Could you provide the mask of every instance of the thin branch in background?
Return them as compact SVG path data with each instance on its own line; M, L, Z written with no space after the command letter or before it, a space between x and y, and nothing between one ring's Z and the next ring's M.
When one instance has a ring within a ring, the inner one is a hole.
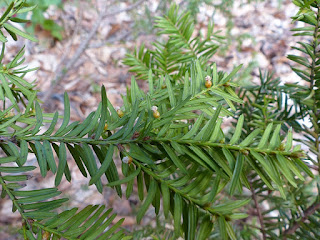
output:
M309 164L305 163L308 167L317 171L319 171L319 167L317 165Z
M106 18L107 17L116 15L122 12L128 12L134 9L145 1L147 2L149 0L140 0L135 3L131 5L130 6L123 9L120 9L116 11L110 13L108 12L102 15L102 18Z
M104 18L108 17L113 16L122 12L127 12L132 10L143 3L143 2L148 0L140 0L130 6L129 7L112 12L106 12L107 8L111 6L110 5L106 6L104 10L100 11L98 18L95 22L96 23L92 26L91 30L86 37L81 43L77 49L72 57L68 60L66 62L65 66L59 70L54 79L52 80L50 89L47 92L43 99L43 102L47 102L47 101L51 96L53 92L54 88L65 76L78 60L83 53L87 48L89 45L90 41L91 41L98 30Z
M68 56L71 50L71 48L73 41L75 37L78 33L81 25L83 12L81 7L80 9L79 7L79 18L76 22L76 24L73 32L69 42L65 48L64 49L64 53L59 63L56 68L57 69L61 69L64 64L68 61L67 55Z
M126 38L127 37L132 34L132 31L125 31L121 33L114 37L109 37L111 38L104 41L90 44L88 47L89 48L98 48L108 45L106 44L111 44L115 42L121 41L121 40Z
M257 229L257 230L262 231L261 228L251 224L246 223L246 226Z
M292 226L285 230L283 234L284 238L282 239L287 239L287 236L295 233L296 230L307 220L309 216L313 215L319 208L320 210L320 202L318 201L317 201L314 203L308 208L303 212L303 216L299 221L295 221Z
M258 217L261 228L261 232L263 237L263 240L266 240L267 239L266 236L263 220L263 216L262 216L259 204L257 200L257 198L253 187L251 181L250 183L250 187L252 194L252 198L254 202L254 206L255 205Z

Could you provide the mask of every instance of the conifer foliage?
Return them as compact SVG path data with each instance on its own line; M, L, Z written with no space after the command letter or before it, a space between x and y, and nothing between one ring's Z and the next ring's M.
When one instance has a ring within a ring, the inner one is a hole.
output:
M0 123L0 168L1 198L9 197L13 204L13 211L18 211L23 222L21 233L24 239L132 239L135 233L129 233L120 226L124 219L114 222L116 215L103 206L88 206L81 210L74 208L57 214L57 210L69 199L59 197L60 193L57 188L23 190L33 170L37 167L44 178L50 170L55 176L54 186L58 187L63 179L71 181L69 156L75 162L83 176L101 192L106 188L113 188L118 196L129 198L134 192L133 185L137 185L137 193L141 202L136 218L138 224L151 206L157 215L162 215L172 223L174 229L167 239L218 239L249 239L246 234L275 239L281 235L288 237L292 234L303 234L307 227L304 223L307 217L311 227L317 225L319 199L306 192L305 184L311 184L317 181L308 165L319 166L319 89L318 30L319 24L318 1L293 1L302 9L294 19L312 26L294 30L300 34L313 36L313 43L302 43L296 48L308 56L288 56L307 69L292 68L297 74L310 83L310 88L300 84L292 84L286 88L278 88L270 76L261 77L261 86L244 89L237 95L238 86L231 81L241 66L228 73L218 71L216 64L207 63L221 44L222 37L213 31L213 24L209 23L207 37L198 36L192 37L194 31L193 20L190 13L181 13L176 5L172 6L167 15L157 18L156 25L160 35L167 35L167 41L154 42L152 51L142 46L133 54L129 54L124 61L139 78L148 81L149 92L142 92L133 76L121 109L115 109L107 97L105 86L101 88L101 102L96 111L91 112L83 122L70 122L70 105L68 95L64 95L64 115L43 113L34 85L23 79L26 73L36 70L22 67L24 51L23 47L7 65L2 64L8 33L15 41L19 36L36 42L36 39L15 27L10 22L25 22L14 15L32 10L23 0L14 0L0 18L0 40L3 44L0 59L0 99L2 103ZM255 226L245 207L255 204L259 205L261 200L269 201L271 207L263 212L258 211L260 226ZM304 134L307 138L304 142L317 157L306 155L298 145L293 145L293 130ZM227 116L237 119L234 128L228 135L223 132L221 126ZM314 125L311 129L299 124L297 119L309 117ZM27 160L29 153L36 156L37 164L32 167ZM119 156L122 161L120 173L117 168ZM279 216L275 219L269 213L279 211ZM294 99L294 106L286 105L289 99ZM41 131L45 123L50 124L46 131ZM320 232L309 232L316 239Z

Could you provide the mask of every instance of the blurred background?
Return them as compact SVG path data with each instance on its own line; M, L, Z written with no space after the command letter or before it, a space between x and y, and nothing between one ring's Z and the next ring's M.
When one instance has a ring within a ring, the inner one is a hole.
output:
M46 112L63 111L63 93L67 91L71 102L71 121L81 121L92 111L96 109L100 100L100 88L102 84L106 87L108 97L114 106L122 106L121 95L126 94L126 90L130 85L131 74L122 61L127 53L131 53L142 44L151 49L153 40L160 40L153 26L155 17L165 14L172 1L166 0L97 0L93 1L85 0L66 1L62 0L27 0L28 3L39 6L26 16L31 22L19 26L37 37L39 42L35 43L19 38L17 42L9 41L5 60L10 60L25 44L26 48L26 62L30 68L39 67L39 70L26 76L29 81L36 81L39 91L38 95ZM180 7L180 11L189 11L194 18L196 28L195 35L205 33L209 19L214 21L214 30L225 36L224 42L211 61L216 62L219 70L230 72L234 66L245 64L234 80L241 85L247 85L258 80L259 69L274 72L274 77L280 77L283 82L296 82L299 78L291 71L289 61L286 57L291 51L290 47L297 41L297 37L293 38L290 29L294 27L290 19L298 10L290 1L282 0L181 0L176 2ZM125 216L124 226L128 229L141 229L134 238L141 239L151 235L160 236L167 231L171 231L172 227L161 217L156 218L151 208L140 227L136 225L135 216L138 202L134 195L128 199L119 199L112 189L105 188L102 196L93 186L88 187L88 179L84 179L74 163L72 169L72 183L65 181L58 187L70 200L64 208L77 207L82 208L89 204L104 204L108 207L113 207L118 216L115 221ZM0 240L19 239L17 232L21 225L19 214L11 213L11 201L0 199ZM28 189L43 187L54 187L54 176L49 174L44 181L38 171L29 182ZM0 2L0 16L5 9L7 0ZM138 81L140 86L147 91L147 82ZM30 155L30 163L37 161Z

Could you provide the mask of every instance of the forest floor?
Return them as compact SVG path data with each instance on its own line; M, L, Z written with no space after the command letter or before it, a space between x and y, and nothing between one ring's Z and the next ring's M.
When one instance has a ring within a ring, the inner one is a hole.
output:
M30 68L39 67L38 71L26 76L30 81L36 79L39 91L39 98L43 100L43 106L46 112L58 111L63 114L63 93L67 92L71 102L71 121L82 121L92 111L96 109L100 100L100 86L105 85L108 97L114 106L122 106L121 95L125 95L130 83L131 75L122 60L127 52L132 52L135 46L139 46L144 43L147 47L151 47L151 42L158 38L151 28L152 24L145 15L145 8L149 8L151 16L162 15L164 8L158 10L159 1L138 1L138 5L131 1L107 1L99 0L93 1L79 0L77 1L65 1L63 9L49 8L46 15L64 27L63 40L59 41L52 38L49 32L37 27L36 32L39 43L27 42L20 40L8 44L9 54L5 58L10 59L22 46L26 44L26 62ZM240 4L247 1L235 0L229 14L201 4L197 18L198 23L195 28L199 31L206 28L209 19L213 19L215 24L215 30L221 30L227 37L226 43L212 59L217 65L219 70L230 72L232 68L240 64L245 64L235 80L242 84L249 84L258 80L259 69L273 71L275 77L281 77L282 82L294 82L298 80L290 68L290 61L286 58L297 39L292 36L290 29L294 27L290 17L296 13L297 9L290 1L271 0L267 1L251 1L251 3ZM66 207L77 207L82 208L89 204L104 204L108 207L112 207L118 215L117 219L125 217L124 226L130 229L137 228L135 217L139 201L134 195L128 199L120 199L112 189L105 189L102 195L97 192L94 186L88 186L88 179L83 178L75 164L71 164L72 182L63 181L59 187L63 194L71 199ZM19 239L16 233L21 225L18 213L11 213L11 201L5 199L0 201L0 240ZM40 172L36 172L33 178L29 182L28 189L34 189L54 186L54 176L49 174L43 181ZM150 210L141 225L156 225L154 212ZM88 42L88 46L81 50L83 43L95 27L97 28ZM140 88L147 89L147 83L139 81ZM100 17L98 11L102 11L105 16L101 21L97 21ZM30 156L30 164L35 163L35 158ZM106 2L111 2L104 12Z

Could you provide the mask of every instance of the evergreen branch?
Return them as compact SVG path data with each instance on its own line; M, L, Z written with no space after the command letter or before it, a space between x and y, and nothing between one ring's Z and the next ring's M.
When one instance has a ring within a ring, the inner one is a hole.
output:
M203 147L207 147L206 146L219 149L223 149L223 148L240 152L250 152L254 151L262 154L273 155L280 154L287 157L296 158L300 158L304 156L303 151L298 151L292 152L280 150L273 150L265 148L251 147L243 147L239 145L231 145L227 143L219 143L207 141L198 141L190 139L184 140L177 139L175 140L167 138L156 138L148 137L144 139L129 139L109 140L107 139L95 140L91 138L80 138L70 137L70 138L62 136L61 137L49 136L37 135L39 136L16 136L16 140L20 141L23 140L30 142L39 141L47 141L55 143L73 143L77 144L86 143L91 145L104 146L117 145L121 145L133 143L137 144L150 143L148 144L157 143L168 143L175 142L182 145L191 145ZM6 137L3 141L7 142Z
M204 66L217 50L220 46L212 41L214 40L221 43L221 38L217 33L213 33L213 25L210 21L208 25L207 37L202 41L199 36L192 39L192 34L194 29L193 25L194 19L190 16L190 12L180 14L178 6L173 4L165 16L157 18L155 27L159 29L159 35L168 35L169 39L162 44L161 41L153 42L154 50L144 50L143 44L140 48L139 53L135 50L134 54L127 54L127 56L123 62L130 67L130 71L136 73L141 79L146 80L148 79L148 70L151 69L154 76L165 75L169 75L175 82L180 80L183 75L187 72L189 63L193 60L199 59L199 62Z
M164 179L163 178L159 176L146 166L145 166L137 161L135 160L133 160L136 165L140 167L144 172L148 174L160 184L163 183L167 184L168 188L174 192L175 194L179 194L180 195L185 199L190 202L194 204L205 212L209 211L208 210L208 206L206 206L198 200L193 198L189 196L181 190L168 183L168 180Z
M29 171L35 168L31 166L25 167L5 167L1 164L0 168L0 183L2 187L2 196L8 195L13 204L13 211L18 210L23 220L24 224L23 228L25 233L28 237L28 239L34 239L33 235L36 234L39 238L43 234L60 238L69 239L78 239L81 235L80 239L84 239L84 236L93 238L101 235L99 239L106 239L113 234L116 229L120 226L124 219L122 219L106 232L103 231L109 227L116 215L114 214L105 221L105 217L112 211L110 210L100 216L105 206L100 207L95 213L95 211L99 206L88 206L83 210L76 214L76 209L67 210L58 215L50 210L56 209L62 205L62 203L68 200L67 198L52 200L47 200L61 194L56 188L50 188L26 191L16 190L24 186L15 182L29 179L26 175L8 175L2 176L2 172L6 173L23 172ZM0 163L5 163L16 160L13 156L0 159ZM121 230L113 235L115 236L121 235L123 237L124 235ZM11 181L14 183L6 183L6 181ZM17 160L18 164L21 160Z
M167 16L158 18L157 23L160 33L168 35L169 40L164 44L157 42L154 50L146 50L143 45L132 55L128 55L126 62L137 75L149 82L149 92L145 93L140 89L134 76L123 100L124 106L116 110L107 97L105 87L101 91L101 104L82 122L70 122L70 102L66 93L64 97L65 108L61 125L57 126L58 114L43 114L36 97L34 86L23 79L24 75L31 70L17 67L23 63L24 48L18 52L12 61L5 66L1 62L4 57L4 44L0 56L0 100L10 99L12 106L4 106L0 114L0 147L7 156L0 159L0 183L2 187L2 197L8 194L14 205L13 211L18 210L24 221L22 232L25 239L57 238L72 239L121 239L124 235L122 230L116 232L123 219L110 228L115 215L108 216L112 210L104 211L104 207L88 206L79 212L75 209L65 211L58 215L50 211L58 208L66 199L48 200L61 194L56 188L25 191L17 190L24 186L15 182L29 179L26 175L11 175L6 173L21 173L35 169L25 165L29 153L35 154L41 174L44 178L49 170L55 175L55 186L59 185L64 177L71 182L71 175L67 158L69 151L83 176L89 178L89 185L95 184L100 193L104 187L113 187L122 198L122 184L126 184L125 197L130 198L136 182L139 198L142 203L137 214L137 222L141 221L150 206L154 207L157 216L162 208L166 218L172 215L174 226L174 238L196 239L203 240L218 233L222 239L237 239L231 224L233 220L246 218L247 214L237 213L250 202L246 193L242 194L244 188L251 189L251 194L261 227L254 227L259 230L263 238L275 238L284 226L289 228L283 232L285 237L295 233L299 236L314 226L318 226L316 211L320 208L318 200L308 207L314 197L305 187L305 173L313 178L313 174L303 160L304 155L299 145L293 146L293 132L305 131L308 148L317 155L319 151L318 106L319 57L317 53L320 15L317 3L304 0L294 1L301 9L296 19L312 26L294 30L304 36L313 36L312 44L300 42L300 48L295 48L311 57L311 61L304 57L290 55L289 58L307 69L291 68L304 80L310 82L310 88L296 84L288 84L284 87L279 87L280 80L260 75L261 85L247 88L239 95L233 89L238 86L230 81L241 67L237 67L229 74L217 71L216 64L206 67L208 61L218 48L219 37L213 33L213 25L209 23L207 36L203 42L199 36L192 38L194 21L188 12L180 14L176 5L171 7ZM8 41L1 31L6 30L15 40L18 35L34 41L33 37L5 22L10 20L12 15L24 7L24 0L18 0L11 4L0 19L0 42ZM104 17L119 13L121 9L113 13L100 13L99 20L79 48L67 67L71 67L84 50ZM239 115L232 131L226 135L221 127L225 116L231 116L240 108L243 114ZM302 129L298 120L307 116L312 118L314 131ZM259 205L259 199L270 203L270 209L264 211ZM45 121L51 124L43 134L40 129ZM120 155L122 162L120 171L115 160ZM141 0L124 10L130 10L141 4ZM268 191L279 191L280 194L261 194ZM17 108L18 114L10 113L13 108ZM270 214L278 210L279 215L275 217ZM234 104L242 104L246 106L236 108ZM311 227L304 224L309 219ZM25 108L25 112L20 112L20 107ZM295 221L295 216L304 216ZM294 104L289 103L290 98L294 100ZM103 174L108 181L104 183ZM17 2L22 5L14 7ZM215 222L219 227L213 228ZM303 214L300 209L306 209Z
M126 54L126 58L122 62L127 65L132 67L129 71L137 73L137 77L147 81L148 77L149 70L152 66L152 57L148 49L145 49L144 45L141 45L139 51L136 48L133 54ZM157 75L158 75L154 68L153 69Z
M319 27L320 21L319 23L320 17L320 9L317 5L316 23L316 24L314 28L313 38L312 45L311 45L313 50L313 54L315 57L317 53L316 49L318 45L318 35ZM309 75L310 81L310 90L312 91L314 87L315 83L315 68L317 64L316 65L316 60L315 58L311 58L310 77Z
M314 30L312 46L314 56L317 56L317 48L319 44L318 39L319 30L320 26L320 10L319 3L317 3L317 4L316 25ZM315 73L316 75L315 69L317 66L317 59L315 58L311 58L312 62L311 66L310 81L310 91L311 93L315 91L317 91L315 87ZM320 143L319 127L314 126L315 134L315 144L314 142L316 152L319 153L319 154L317 154L318 167L320 168ZM313 97L314 104L313 105L313 114L309 117L313 118L313 123L318 123L318 112L317 99L318 101L316 94L314 94ZM320 81L319 78L318 81Z
M41 236L41 232L44 232L45 236L49 239L51 237L61 239L59 238L68 239L122 239L125 235L122 229L115 233L125 219L122 218L111 227L110 226L115 218L116 214L109 216L113 209L108 209L106 212L104 206L93 205L89 205L81 211L77 212L77 208L67 210L52 218L47 220L46 222L34 222L33 225L37 234Z
M165 16L165 18L172 28L175 29L176 32L178 36L180 36L181 39L183 39L185 45L191 52L193 57L196 58L197 58L197 55L190 42L189 43L189 39L187 39L185 35L179 27L180 26L176 26L177 23L172 20L169 16ZM186 24L189 24L190 26L190 22ZM180 17L182 18L185 16ZM175 10L178 11L178 10L179 9Z
M31 227L31 226L29 222L29 219L24 215L24 211L21 207L17 202L16 200L17 200L15 196L13 195L11 190L7 187L7 185L3 179L0 171L0 183L2 187L3 191L4 190L11 200L13 204L14 208L15 208L19 211L20 215L23 219L26 224L27 224L30 229Z
M304 57L291 55L288 58L301 65L308 70L306 71L302 69L292 68L302 79L308 81L310 85L309 86L306 91L294 94L293 97L299 98L302 100L301 103L307 106L306 112L309 112L309 116L313 125L314 130L312 134L315 139L310 141L314 143L314 151L320 154L319 138L320 138L318 125L319 125L318 111L319 105L318 106L319 98L319 90L317 86L317 82L320 81L319 76L319 54L318 50L319 44L318 38L320 25L320 13L319 2L315 1L303 1L294 3L301 8L298 14L292 19L299 21L301 21L311 26L309 27L297 28L292 30L298 32L294 35L298 36L303 35L312 36L311 44L307 43L299 42L299 44L304 48L294 48L300 51L307 55L308 59ZM319 154L317 154L317 159L320 167L320 156ZM296 88L301 90L300 86L296 85ZM309 134L308 129L303 130Z

